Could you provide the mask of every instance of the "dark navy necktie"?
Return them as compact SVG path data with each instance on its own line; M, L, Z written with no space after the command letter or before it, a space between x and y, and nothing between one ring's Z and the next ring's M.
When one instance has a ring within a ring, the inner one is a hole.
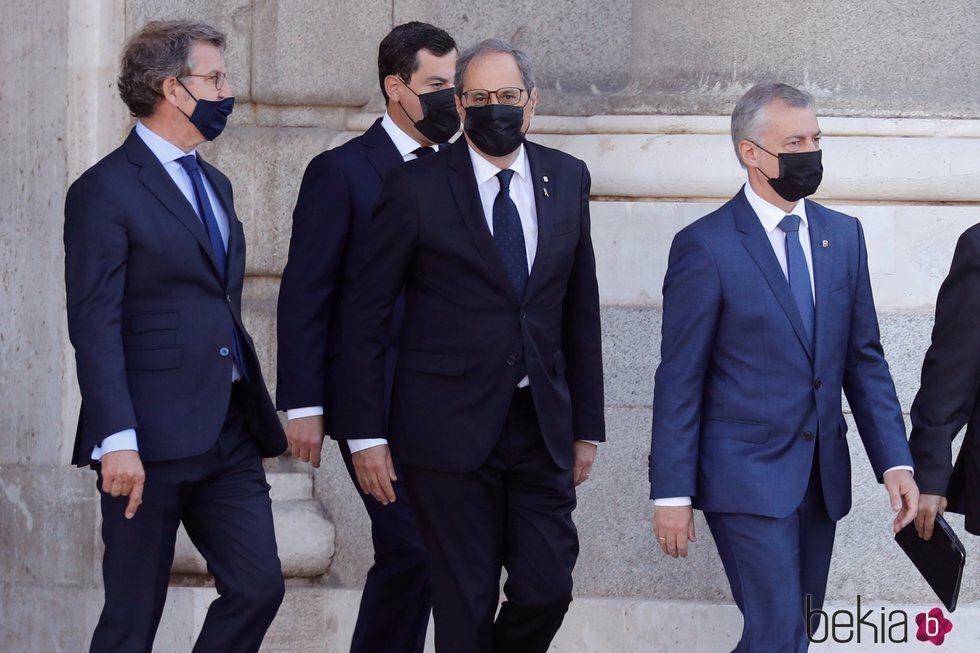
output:
M210 242L213 255L223 282L227 273L226 264L227 257L225 248L213 209L204 186L203 179L196 155L192 154L177 159L191 179L197 201L198 214L204 224Z
M426 146L421 146L412 151L418 158L422 158L429 155L436 154L432 147Z
M198 213L206 229L214 258L221 276L222 283L226 284L227 266L227 257L225 247L211 203L203 183L203 178L196 154L192 154L177 159L191 179L197 203ZM241 345L237 327L233 325L232 330L233 358L242 375L247 376L247 371L244 365ZM227 355L227 350L223 350L222 354Z
M791 291L800 314L809 342L813 346L814 320L815 313L809 271L799 235L801 223L801 218L795 215L786 215L777 226L785 233L788 278Z
M496 173L501 187L494 201L492 218L494 239L500 254L507 275L519 298L523 296L529 274L526 246L519 212L509 193L509 187L514 171L507 169Z

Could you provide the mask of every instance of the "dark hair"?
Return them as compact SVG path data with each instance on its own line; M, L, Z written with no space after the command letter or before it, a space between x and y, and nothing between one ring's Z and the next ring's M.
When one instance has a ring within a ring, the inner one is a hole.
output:
M455 75L455 92L460 97L463 92L463 83L466 70L472 61L484 55L498 53L511 55L517 64L525 87L525 91L529 94L535 87L531 60L525 52L515 47L505 40L498 38L492 38L484 40L468 49L457 60Z
M379 81L386 103L389 99L385 90L384 79L390 75L395 75L407 83L419 67L418 52L423 48L439 58L457 49L456 43L447 32L427 23L412 21L395 27L382 41L379 47L378 60Z
M162 95L162 84L168 77L181 77L191 72L194 63L190 58L193 45L198 42L210 44L222 51L226 48L226 35L207 24L183 20L149 22L129 39L122 54L121 69L117 84L122 99L134 117L147 117L153 114L157 103Z

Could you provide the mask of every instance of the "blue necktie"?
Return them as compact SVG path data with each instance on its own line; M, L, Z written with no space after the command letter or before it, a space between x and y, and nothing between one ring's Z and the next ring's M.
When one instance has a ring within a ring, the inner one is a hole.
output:
M493 213L492 217L495 242L499 251L506 273L519 298L523 296L529 274L525 241L520 216L516 206L509 194L509 187L514 171L507 168L497 173L500 188L493 205Z
M197 203L198 213L205 227L211 246L212 252L220 274L222 283L226 284L227 264L227 256L224 244L213 209L206 191L196 154L192 154L177 159L191 179ZM232 331L233 357L236 364L242 375L247 377L247 372L243 362L242 349L237 328L233 324Z
M191 179L197 201L197 205L199 216L203 222L211 245L212 252L223 282L226 275L226 251L214 212L205 189L202 176L196 155L192 154L177 159Z
M814 318L815 313L808 267L799 236L801 221L800 217L793 215L786 215L777 226L785 233L786 241L787 266L789 285L811 346L813 346Z

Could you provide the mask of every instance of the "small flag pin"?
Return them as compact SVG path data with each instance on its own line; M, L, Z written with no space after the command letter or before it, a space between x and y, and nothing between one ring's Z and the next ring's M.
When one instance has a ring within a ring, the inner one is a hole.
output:
M822 244L821 242L823 248L828 248L829 246L829 240L822 240Z
M545 197L549 197L550 199L550 196L546 187L543 187L542 189Z
M546 175L542 177L543 181L547 183L549 180L548 175L547 177Z

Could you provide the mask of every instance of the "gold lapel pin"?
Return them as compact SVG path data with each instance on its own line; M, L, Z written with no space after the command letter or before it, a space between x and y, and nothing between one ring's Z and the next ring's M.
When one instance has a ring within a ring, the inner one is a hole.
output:
M829 240L825 240L827 239L824 240L823 239L821 244L823 248L828 248L829 246Z

